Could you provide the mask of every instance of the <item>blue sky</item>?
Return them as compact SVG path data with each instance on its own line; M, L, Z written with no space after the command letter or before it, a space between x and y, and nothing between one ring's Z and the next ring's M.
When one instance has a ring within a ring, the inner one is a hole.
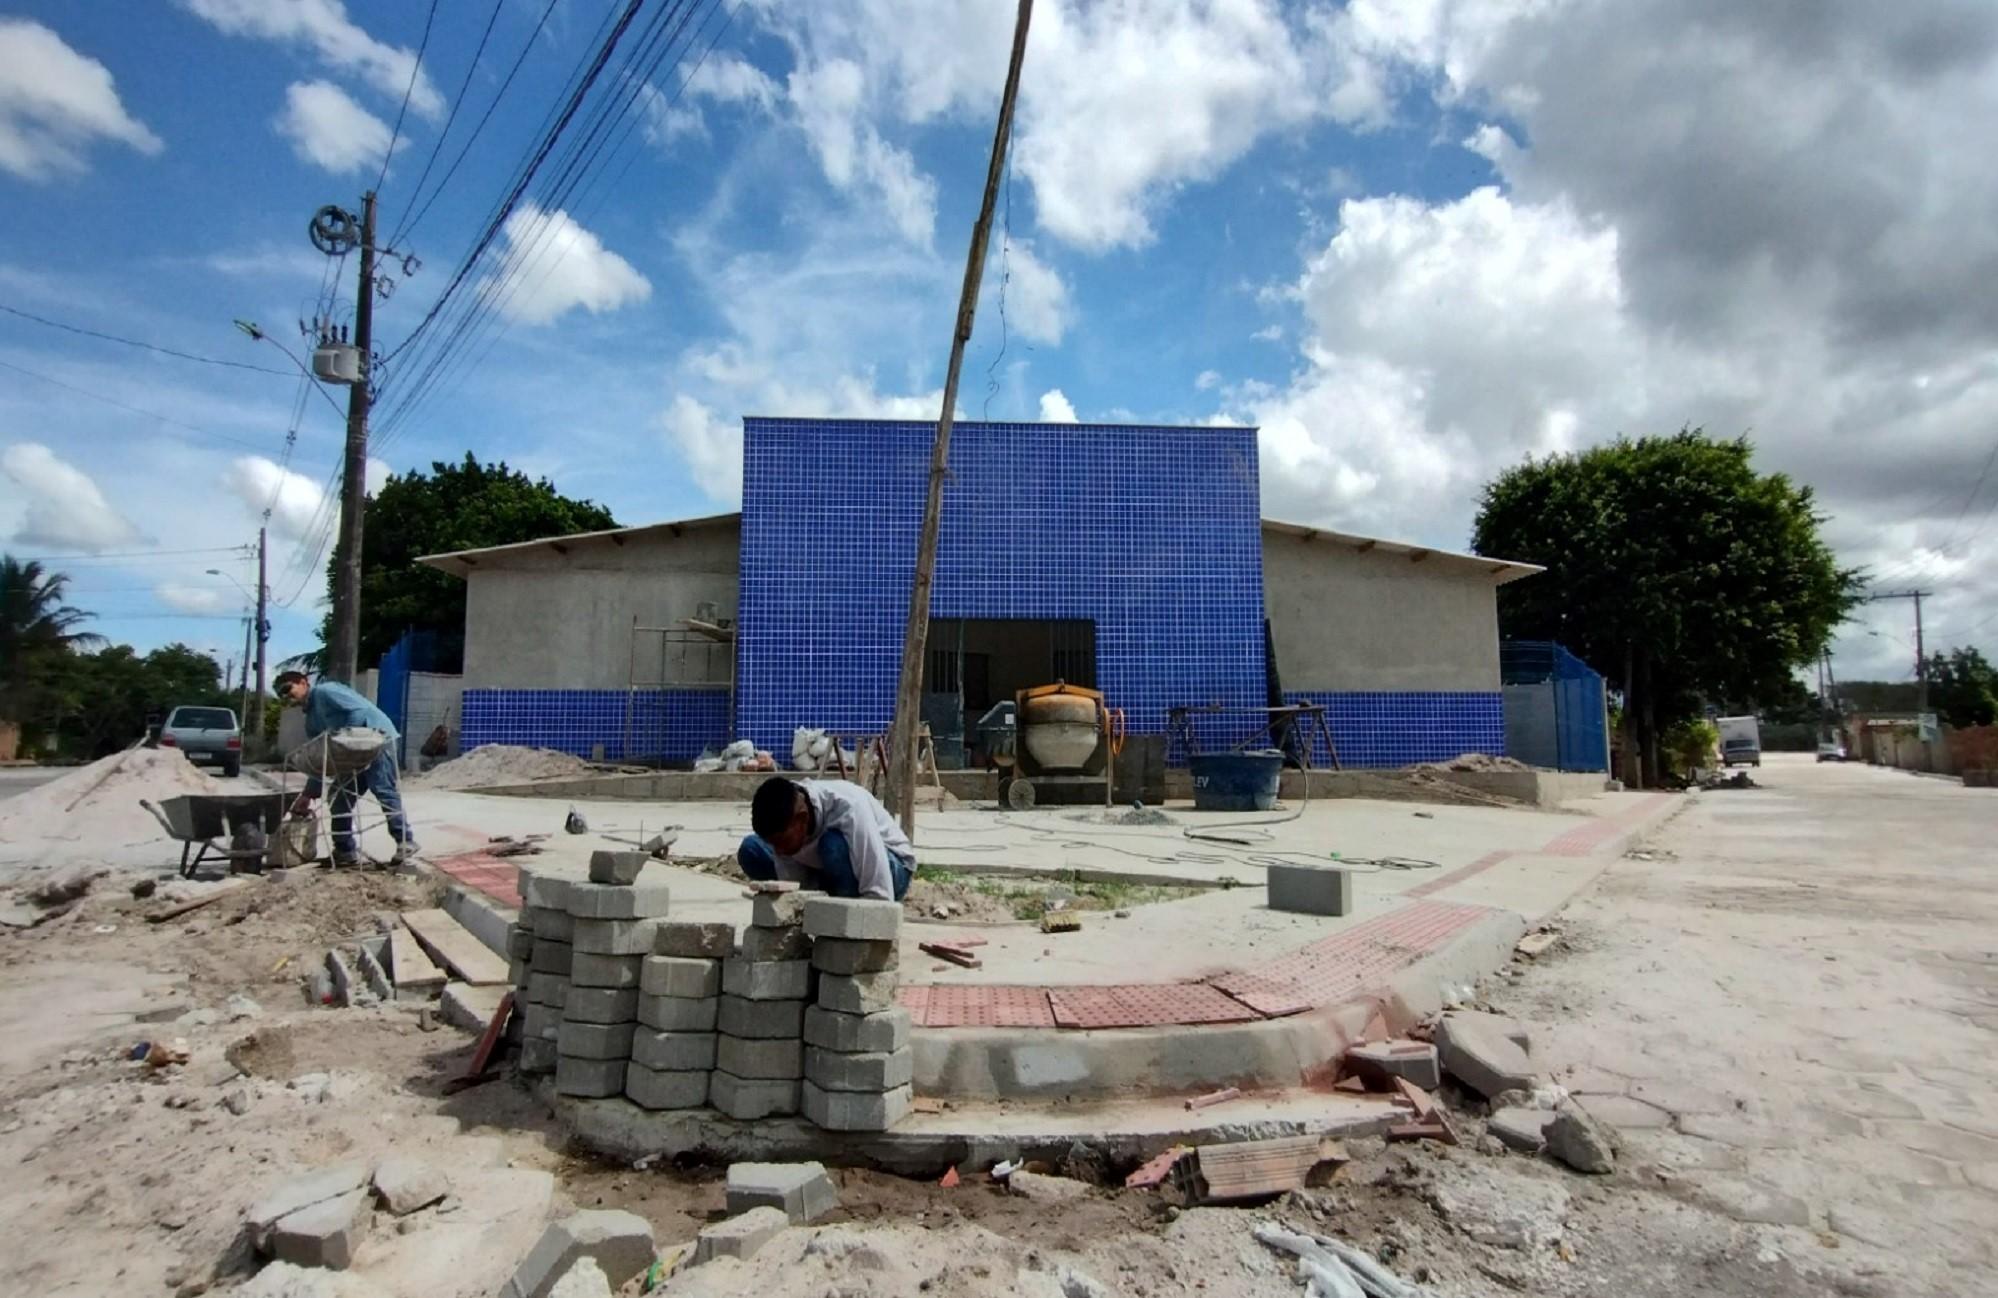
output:
M1998 108L1998 18L1970 3L1902 15L1837 4L1806 34L1735 6L1604 0L1126 0L1040 0L1027 60L1013 168L959 404L970 417L1254 423L1263 429L1266 514L1450 546L1464 545L1480 482L1521 457L1689 423L1755 436L1765 462L1815 485L1844 558L1931 589L1931 642L1992 637L1998 317L1979 288L1998 267L1998 166L1960 128ZM933 415L1010 32L1011 6L992 0L745 1L728 16L712 1L688 6L687 59L642 76L623 46L599 88L629 87L628 129L556 206L551 167L468 283L483 284L509 248L532 249L515 289L412 413L394 413L422 371L399 354L386 366L376 477L476 451L551 479L634 523L735 507L744 413ZM445 287L612 8L602 0L440 4L427 44L417 0L167 0L143 5L12 4L0 26L0 305L62 323L285 372L292 363L231 324L254 319L292 348L329 267L304 236L321 203L358 209L410 90L381 195L387 232L435 198L397 247L422 263L376 311L378 352L393 353ZM337 411L290 376L203 365L70 334L0 311L0 536L11 553L48 556L112 638L240 652L241 546L271 509L276 655L311 643L341 427ZM1840 643L1843 675L1906 675L1906 606L1879 604ZM497 106L447 185L437 182L489 104ZM647 0L633 34L675 5ZM351 262L335 309L352 311Z

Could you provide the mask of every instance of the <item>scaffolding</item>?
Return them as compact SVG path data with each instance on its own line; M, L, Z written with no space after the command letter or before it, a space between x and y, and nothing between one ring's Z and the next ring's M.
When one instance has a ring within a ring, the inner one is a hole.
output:
M719 617L714 603L702 603L694 615L669 626L645 626L633 615L630 641L621 761L664 764L664 752L639 755L633 752L638 695L643 691L722 691L727 724L733 725L736 682L736 632L732 620ZM640 677L641 639L656 637L657 654L646 653L648 667L656 660L656 670L647 676ZM698 677L694 674L698 654Z

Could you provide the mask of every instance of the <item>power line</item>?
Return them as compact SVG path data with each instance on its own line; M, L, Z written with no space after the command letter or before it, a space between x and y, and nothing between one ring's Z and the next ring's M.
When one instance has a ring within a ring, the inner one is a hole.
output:
M382 161L374 191L379 194L392 155L398 141L415 81L421 74L422 60L427 49L437 8L437 0L431 0L426 16L420 43L412 63L412 69L393 125L391 137Z
M506 0L496 0L479 41L467 65L464 78L452 102L444 123L434 138L432 147L411 193L412 204L420 195L467 95L483 54ZM400 234L399 229L396 235L391 237L389 245L394 247Z
M101 562L161 559L195 555L222 554L244 554L250 547L240 545L176 550L155 550L112 552L82 552L71 554L52 554L15 556L20 562Z
M176 358L210 365L284 377L291 377L288 372L265 366L189 353L50 319L0 303L0 311L48 327L70 333L141 349Z
M155 412L127 404L0 359L0 367L16 372L116 408L192 432L260 450L264 449L262 443L253 442L189 424Z

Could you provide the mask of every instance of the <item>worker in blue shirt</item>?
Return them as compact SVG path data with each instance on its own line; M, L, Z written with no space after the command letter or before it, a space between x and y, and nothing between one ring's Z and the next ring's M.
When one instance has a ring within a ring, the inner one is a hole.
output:
M389 830L398 845L393 858L398 865L416 853L416 844L409 830L397 784L396 729L388 717L367 698L344 684L323 680L314 686L302 671L281 672L274 681L276 693L286 706L303 706L308 739L343 728L361 727L383 733L390 739L369 767L337 785L330 800L334 867L359 865L362 858L353 826L353 807L360 793L370 793L382 809ZM320 778L312 776L292 807L293 814L303 814L320 792Z

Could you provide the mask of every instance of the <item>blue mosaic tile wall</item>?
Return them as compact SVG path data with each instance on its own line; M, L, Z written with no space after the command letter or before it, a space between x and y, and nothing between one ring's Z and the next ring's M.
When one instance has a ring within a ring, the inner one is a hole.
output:
M626 752L627 691L614 689L469 689L462 694L461 751L489 742L551 749L589 758L595 745L601 744L607 761L688 761L729 742L728 694L724 689L639 691L630 706L630 751Z
M937 618L1083 618L1095 621L1098 683L1136 734L1162 731L1166 707L1184 702L1259 705L1264 698L1262 569L1256 439L1253 429L978 423L955 424L931 614ZM771 751L788 753L793 727L806 724L852 734L883 732L891 717L934 428L928 421L745 419L738 698L739 733Z
M1324 704L1342 765L1347 768L1396 767L1418 762L1447 760L1467 751L1501 756L1506 752L1502 694L1495 692L1285 692L1288 702ZM1329 763L1322 740L1313 740L1313 763Z

